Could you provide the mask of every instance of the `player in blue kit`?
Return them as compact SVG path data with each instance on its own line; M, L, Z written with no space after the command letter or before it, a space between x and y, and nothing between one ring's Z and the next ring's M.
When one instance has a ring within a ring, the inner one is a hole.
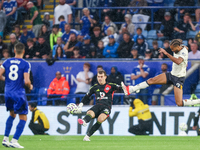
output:
M6 125L4 137L2 144L2 145L6 147L21 148L25 148L19 144L18 140L22 133L25 126L26 120L27 122L28 107L28 103L25 94L24 84L25 85L31 90L32 90L33 86L31 83L30 78L30 71L31 67L29 63L23 59L22 59L25 52L25 46L21 43L17 43L14 48L15 56L14 58L10 58L4 61L0 68L0 80L6 81L5 82L5 102L7 110L8 111L10 111L10 115L6 121ZM10 143L9 140L9 136L16 114L18 114L20 120L16 128L16 131ZM5 78L3 75L5 72Z

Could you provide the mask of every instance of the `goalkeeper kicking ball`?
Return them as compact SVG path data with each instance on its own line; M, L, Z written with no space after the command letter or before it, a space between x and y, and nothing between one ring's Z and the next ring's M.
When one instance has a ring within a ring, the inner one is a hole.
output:
M67 105L67 112L71 114L74 114L78 109L77 105L73 103L71 103Z
M188 128L187 124L186 123L182 123L179 125L179 129L182 131L186 131Z

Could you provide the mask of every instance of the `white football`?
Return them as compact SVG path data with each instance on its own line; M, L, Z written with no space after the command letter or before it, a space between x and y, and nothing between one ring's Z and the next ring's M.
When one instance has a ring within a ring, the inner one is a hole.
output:
M78 108L76 104L72 103L71 103L67 105L67 112L71 114L75 114L73 113L78 110Z
M187 124L186 123L182 123L179 125L179 129L182 131L186 131L188 128Z

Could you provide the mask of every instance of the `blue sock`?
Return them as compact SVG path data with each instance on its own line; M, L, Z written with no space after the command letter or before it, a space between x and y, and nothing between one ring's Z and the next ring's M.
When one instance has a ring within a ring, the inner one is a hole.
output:
M13 137L14 139L18 140L22 133L24 129L26 122L27 121L21 120L20 121L17 126L16 131Z
M9 116L6 122L5 134L3 135L9 137L10 132L13 124L13 122L15 118L11 116Z

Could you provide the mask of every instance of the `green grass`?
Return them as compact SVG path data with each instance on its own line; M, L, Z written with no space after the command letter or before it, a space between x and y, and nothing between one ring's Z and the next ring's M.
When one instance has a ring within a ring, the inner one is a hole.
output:
M185 137L173 136L174 137L164 136L94 136L90 137L91 141L89 142L82 141L84 136L21 136L19 142L20 144L26 148L24 149L31 150L199 150L200 148L200 137L193 137L189 136ZM8 148L4 148L3 146L0 146L0 150L8 150ZM3 136L0 136L0 139L3 139Z

